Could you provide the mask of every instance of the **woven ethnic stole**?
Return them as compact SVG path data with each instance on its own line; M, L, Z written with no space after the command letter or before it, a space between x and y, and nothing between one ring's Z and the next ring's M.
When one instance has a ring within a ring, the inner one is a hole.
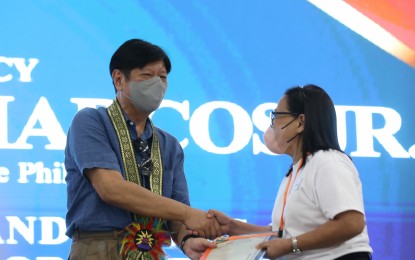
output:
M114 127L119 140L121 152L126 179L129 181L142 185L140 179L138 166L128 128L121 109L116 98L108 108L108 113ZM153 134L151 150L151 157L153 164L153 170L150 176L150 190L157 194L162 195L162 166L159 142L155 128L151 122Z
M165 254L160 246L169 245L170 241L170 236L168 232L164 230L165 226L165 221L158 218L140 216L132 212L133 222L123 230L124 234L124 238L120 246L119 253L123 255L128 259L162 259ZM139 167L137 163L132 142L124 116L117 99L114 99L113 103L106 109L116 132L120 145L121 153L126 180L133 182L141 186L141 182L139 174ZM155 128L150 120L153 133L151 149L151 158L153 165L152 172L149 177L150 181L150 190L158 195L162 195L162 164L158 136Z

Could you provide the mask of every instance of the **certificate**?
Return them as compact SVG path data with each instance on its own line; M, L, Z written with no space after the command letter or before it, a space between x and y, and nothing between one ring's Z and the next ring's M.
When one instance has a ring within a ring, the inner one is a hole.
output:
M224 260L222 259L231 260L255 260L260 259L264 256L265 252L264 250L257 249L256 245L260 243L271 239L277 236L277 233L269 232L267 233L261 233L251 234L236 236L231 236L225 241L217 244L217 248L209 248L205 251L200 260Z

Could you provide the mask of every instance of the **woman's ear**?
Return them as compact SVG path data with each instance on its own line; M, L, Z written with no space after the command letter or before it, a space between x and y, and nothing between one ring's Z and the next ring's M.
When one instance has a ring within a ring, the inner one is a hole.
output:
M300 114L298 117L298 122L297 133L302 133L304 130L305 116L304 114Z

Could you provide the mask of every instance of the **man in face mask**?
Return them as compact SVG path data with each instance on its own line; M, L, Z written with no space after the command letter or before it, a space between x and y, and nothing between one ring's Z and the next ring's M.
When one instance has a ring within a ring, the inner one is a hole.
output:
M117 97L108 108L85 108L76 114L69 129L65 154L68 211L66 217L67 235L73 239L69 259L132 259L163 258L161 247L169 244L171 237L176 243L184 245L185 241L194 236L213 238L221 235L220 227L215 218L207 218L206 212L190 207L187 184L183 169L183 151L177 139L152 124L149 115L159 107L167 89L167 76L171 69L170 59L160 47L139 39L132 39L121 45L111 58L110 71ZM199 239L197 243L192 242L185 251L190 255L198 255L207 247L216 247L204 239Z

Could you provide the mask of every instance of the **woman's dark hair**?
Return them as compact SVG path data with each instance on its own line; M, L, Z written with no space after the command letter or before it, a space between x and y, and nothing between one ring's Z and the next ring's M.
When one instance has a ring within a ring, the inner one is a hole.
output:
M337 130L337 123L335 107L329 95L320 87L315 85L310 84L303 87L294 87L287 90L284 95L286 96L289 112L300 114L304 114L305 118L302 142L302 156L303 162L302 166L306 165L306 158L308 154L313 154L318 151L332 149L343 152L340 148L338 141Z
M115 52L112 57L109 66L110 76L115 69L122 71L125 76L129 78L130 73L133 69L138 68L140 69L146 66L147 64L158 61L163 61L168 74L171 70L171 63L169 58L163 49L156 45L150 43L146 41L139 39L132 39L123 43Z

